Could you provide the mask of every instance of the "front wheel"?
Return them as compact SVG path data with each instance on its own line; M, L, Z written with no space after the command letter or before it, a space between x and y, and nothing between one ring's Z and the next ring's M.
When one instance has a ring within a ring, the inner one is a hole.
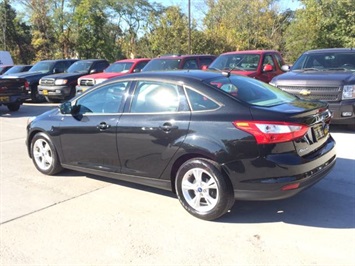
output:
M59 173L64 168L62 168L55 148L51 141L47 135L43 133L37 133L33 138L31 142L31 153L32 159L37 169L42 173L48 175L53 175Z
M205 220L214 220L225 214L234 204L234 198L233 189L230 181L219 169L214 162L199 158L189 160L181 166L177 174L175 184L178 198L183 207L191 214L196 217Z

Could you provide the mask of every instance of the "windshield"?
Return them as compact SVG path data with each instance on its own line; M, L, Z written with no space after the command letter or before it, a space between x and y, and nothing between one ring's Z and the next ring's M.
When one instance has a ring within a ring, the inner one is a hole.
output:
M92 64L92 62L88 61L83 62L81 61L77 61L68 68L67 72L70 73L88 73L90 68Z
M221 55L214 60L209 67L209 69L225 70L248 71L254 71L257 69L260 59L260 55L258 54L224 54L226 55Z
M103 71L105 72L109 72L124 73L129 72L129 71L133 64L132 62L128 62L124 63L115 63L111 64L108 68Z
M22 66L14 66L12 67L3 74L6 75L7 75L21 72L23 68Z
M351 52L323 52L325 53L304 54L298 58L291 70L313 70L317 71L332 70L336 70L355 71L355 52L349 53Z
M171 70L175 70L179 68L179 66L181 59L153 59L155 60L151 60L142 70L143 71L154 71Z
M54 63L55 62L39 62L35 64L29 71L30 72L44 72L42 73L50 72L53 67Z
M278 105L291 102L297 99L297 97L290 94L268 84L251 78L236 75L232 75L229 77L224 77L203 81L206 83L214 87L222 90L228 93L239 100L253 105L266 107Z

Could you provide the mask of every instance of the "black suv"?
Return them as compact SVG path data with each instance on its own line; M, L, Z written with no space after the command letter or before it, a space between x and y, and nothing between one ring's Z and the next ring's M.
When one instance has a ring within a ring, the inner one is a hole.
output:
M334 48L330 49L325 49L311 50L304 53L297 59L291 69L287 66L283 66L283 70L291 72L274 77L270 84L278 87L283 90L305 99L312 99L327 101L333 116L332 123L337 124L344 124L355 127L355 49L345 48Z
M40 80L39 84L38 89L39 94L44 96L48 102L54 102L63 100L67 100L75 96L77 82L80 77L89 74L97 73L101 72L109 66L109 62L104 59L89 59L85 60L81 60L76 62L71 66L68 69L65 73L58 74L46 76Z
M179 69L198 69L207 68L214 60L217 56L209 55L168 55L164 56L161 56L157 58L152 59L142 70L142 72L151 71L176 70Z
M29 98L31 98L33 102L39 102L44 100L42 96L38 94L37 87L41 78L47 75L65 72L73 63L77 61L77 59L59 59L57 60L45 60L38 62L28 71L6 76L6 78L23 78L27 81L30 88L29 92L30 92Z

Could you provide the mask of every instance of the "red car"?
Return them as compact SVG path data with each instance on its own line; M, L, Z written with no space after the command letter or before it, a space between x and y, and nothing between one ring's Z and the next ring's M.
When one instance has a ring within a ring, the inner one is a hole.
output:
M207 69L220 70L227 70L233 73L251 77L269 83L272 79L272 78L285 72L281 69L282 65L285 65L284 61L281 55L278 51L270 50L249 50L247 51L237 51L224 53L217 57L211 64Z
M132 73L140 72L141 70L150 60L149 58L140 58L136 59L126 59L117 61L112 64L101 73L92 74L83 76L78 79L78 83L76 87L76 94L82 93L89 88L97 84L99 84L109 79L127 74Z

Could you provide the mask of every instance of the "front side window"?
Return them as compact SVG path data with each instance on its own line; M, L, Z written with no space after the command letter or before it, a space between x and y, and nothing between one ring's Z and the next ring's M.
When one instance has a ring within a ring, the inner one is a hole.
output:
M178 86L173 84L163 82L149 81L141 81L137 83L137 85L133 97L131 108L131 113L144 113L171 112L175 112L179 111L180 101L180 95Z
M126 82L118 82L106 85L96 89L86 94L82 97L77 100L76 105L80 107L80 114L89 113L97 114L110 113L116 113L122 111L125 97L129 82L125 81Z

